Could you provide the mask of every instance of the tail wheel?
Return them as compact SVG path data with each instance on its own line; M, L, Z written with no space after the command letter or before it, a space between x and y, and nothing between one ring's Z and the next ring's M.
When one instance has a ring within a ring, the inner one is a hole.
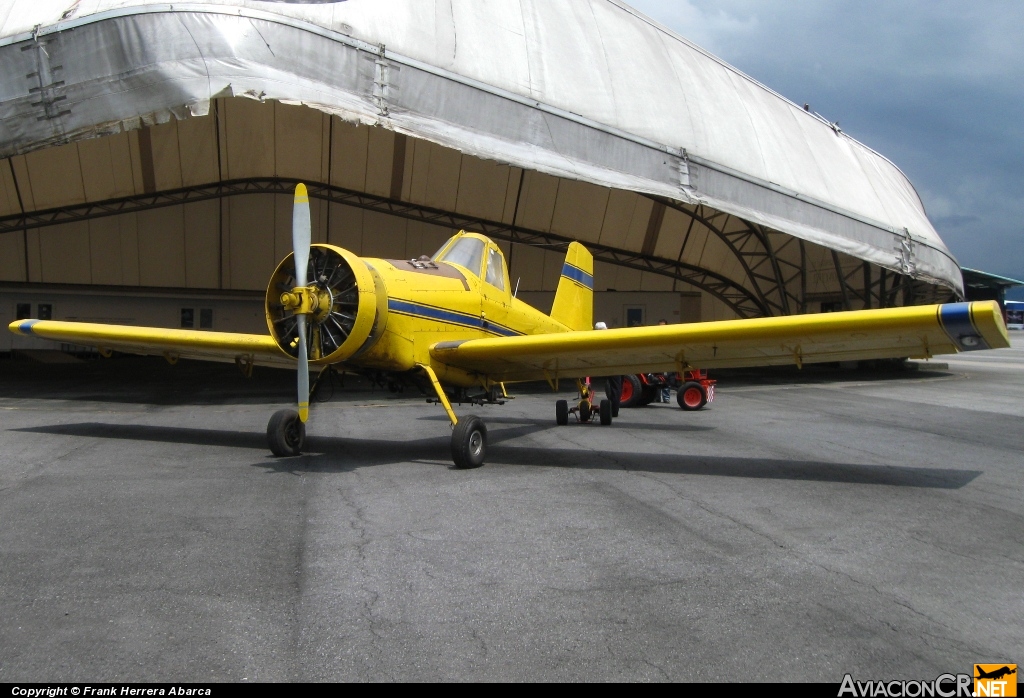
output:
M642 393L642 385L639 378L634 375L626 375L622 377L622 386L620 398L620 407L632 407L640 404L640 400ZM612 396L608 395L609 399Z
M556 403L556 424L560 426L564 426L568 424L568 417L569 413L568 408L568 404L566 400L558 400Z
M610 400L601 400L599 408L600 420L601 425L606 426L611 425L612 421L612 406Z
M280 457L299 456L305 440L305 425L300 419L298 413L293 410L284 409L274 413L268 423L267 430L268 443L273 455Z
M691 381L685 383L678 391L677 396L677 402L682 409L688 411L693 411L702 409L707 403L707 395L704 389L699 382Z
M474 416L470 416L459 421L453 431L451 443L452 456L456 468L462 469L478 467L483 464L486 453L486 426L481 418Z

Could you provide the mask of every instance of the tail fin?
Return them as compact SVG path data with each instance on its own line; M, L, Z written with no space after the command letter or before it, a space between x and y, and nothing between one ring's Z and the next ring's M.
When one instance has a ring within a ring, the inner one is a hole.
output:
M590 252L578 242L572 242L569 246L552 306L550 317L574 330L587 330L593 328L593 258Z

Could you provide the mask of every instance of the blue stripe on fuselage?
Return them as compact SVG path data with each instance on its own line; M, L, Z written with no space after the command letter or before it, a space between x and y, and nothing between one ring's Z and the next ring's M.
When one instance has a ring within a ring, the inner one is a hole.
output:
M450 310L397 299L388 299L388 311L406 315L453 324L474 329L478 329L501 336L520 336L522 333L473 315Z
M579 268L574 266L565 261L561 275L574 281L582 285L593 291L593 279L592 275Z
M942 304L939 309L939 318L942 328L954 342L960 350L965 351L980 350L989 348L981 334L974 324L971 315L970 302ZM962 337L977 337L977 344L968 345L963 342Z

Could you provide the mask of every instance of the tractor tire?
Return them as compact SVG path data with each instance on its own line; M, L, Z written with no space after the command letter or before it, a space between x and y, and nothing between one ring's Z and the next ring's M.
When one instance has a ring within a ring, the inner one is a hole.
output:
M644 385L641 392L641 398L638 404L641 406L645 406L651 404L657 398L661 388L659 387L648 385Z
M702 409L707 403L707 394L701 383L694 381L687 381L679 389L677 393L677 402L682 410L689 411L694 411Z
M633 407L641 404L640 399L642 394L643 386L639 378L635 375L624 375L622 378L622 390L620 398L620 407ZM607 395L607 387L606 388L606 394L610 400L610 395Z

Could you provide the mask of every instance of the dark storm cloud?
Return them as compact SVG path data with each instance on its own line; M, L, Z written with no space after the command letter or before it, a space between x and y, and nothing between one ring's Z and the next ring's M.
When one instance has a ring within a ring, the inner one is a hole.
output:
M839 122L843 130L890 159L905 172L920 193L933 224L962 265L1024 279L1024 36L1024 3L1017 1L973 3L930 1L787 2L764 0L632 0L637 8L798 104L808 103L827 119Z

